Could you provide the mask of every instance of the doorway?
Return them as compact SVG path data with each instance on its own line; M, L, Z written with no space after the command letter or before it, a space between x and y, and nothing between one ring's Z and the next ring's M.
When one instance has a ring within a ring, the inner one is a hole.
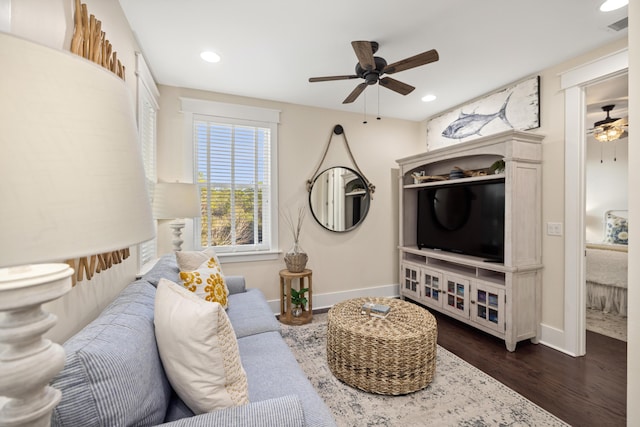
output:
M586 314L586 330L626 342L627 333L628 245L628 133L625 125L628 114L628 73L586 86L585 92L587 129L585 163L585 246ZM600 140L595 138L596 131L603 129L603 121L615 123L610 135L599 135ZM586 344L588 353L592 350L590 341ZM623 131L621 135L617 135L616 131Z
M561 87L565 93L565 233L564 328L564 349L570 354L578 357L586 353L586 302L584 249L585 245L585 183L586 129L590 127L586 121L586 86L627 73L628 65L628 51L625 49L564 73L561 77Z

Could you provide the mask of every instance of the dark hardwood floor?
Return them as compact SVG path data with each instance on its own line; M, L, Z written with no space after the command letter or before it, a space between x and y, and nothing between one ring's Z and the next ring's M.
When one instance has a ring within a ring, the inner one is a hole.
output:
M516 351L511 353L506 350L504 342L447 316L431 311L438 320L438 344L519 393L572 426L626 426L626 378L627 346L625 342L587 331L587 356L575 358L545 346L532 344L529 340L518 343Z

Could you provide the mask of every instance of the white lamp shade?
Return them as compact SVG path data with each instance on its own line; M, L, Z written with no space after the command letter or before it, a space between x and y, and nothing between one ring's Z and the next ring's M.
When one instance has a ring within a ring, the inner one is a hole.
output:
M42 46L4 33L0 33L0 161L0 267L62 260L121 249L153 238L154 230L137 135L132 97L124 82L114 74L91 62L71 53Z
M156 219L164 219L193 218L201 215L200 197L197 184L181 183L175 183L159 183L155 185L153 204L153 214Z

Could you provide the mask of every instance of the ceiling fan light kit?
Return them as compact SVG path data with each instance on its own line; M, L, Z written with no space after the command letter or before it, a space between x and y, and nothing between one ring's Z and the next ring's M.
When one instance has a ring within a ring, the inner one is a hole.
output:
M368 86L378 83L381 86L406 96L416 88L390 77L381 77L385 74L391 74L431 63L439 60L439 56L437 51L433 49L390 64L383 58L374 56L380 45L374 41L352 41L352 45L358 61L355 67L355 75L345 75L321 77L311 77L308 82L315 82L352 79L360 78L365 81L358 84L352 92L344 99L343 104L353 103Z
M610 117L610 113L616 105L605 105L601 109L606 112L606 118L600 121L595 122L594 125L593 134L596 140L600 142L610 142L619 139L624 134L625 130L624 128L625 124L623 119Z
M598 129L594 131L594 137L600 142L610 142L619 139L623 132L622 128L615 126L608 126L610 127L605 127Z

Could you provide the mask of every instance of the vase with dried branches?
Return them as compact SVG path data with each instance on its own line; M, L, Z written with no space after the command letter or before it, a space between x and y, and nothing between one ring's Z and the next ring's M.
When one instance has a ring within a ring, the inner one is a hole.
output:
M306 212L305 207L299 207L295 221L290 211L283 215L284 219L293 235L294 244L290 250L286 253L284 258L287 269L291 272L296 273L302 272L305 268L308 260L308 256L301 247L299 242L300 234Z

